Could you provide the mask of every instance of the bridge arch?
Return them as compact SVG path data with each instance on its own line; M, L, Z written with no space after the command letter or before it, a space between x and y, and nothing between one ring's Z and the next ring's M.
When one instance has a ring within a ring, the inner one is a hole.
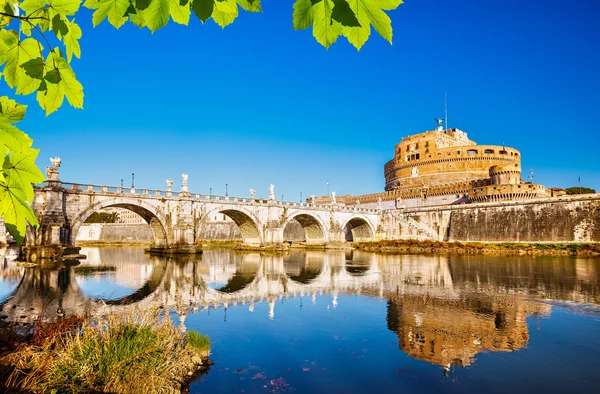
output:
M225 215L234 221L238 227L243 239L243 243L247 245L258 246L262 245L263 238L260 229L259 221L255 217L253 214L242 207L231 208L227 207L218 207L206 213L202 219L202 223L206 223L213 214L220 213Z
M345 233L345 237L346 241L353 242L372 241L375 236L375 231L374 227L367 217L360 215L351 217L344 225L343 228Z
M318 216L310 213L300 211L292 214L287 217L282 227L284 230L291 220L295 220L300 223L305 233L306 244L322 244L326 243L328 239L324 224Z
M80 228L89 217L95 212L103 208L114 207L127 209L141 216L150 226L153 232L154 242L156 246L167 246L171 243L165 226L166 220L164 216L158 208L139 199L129 198L112 198L114 199L100 201L89 207L75 217L71 222L71 232L70 243L73 243L78 233Z

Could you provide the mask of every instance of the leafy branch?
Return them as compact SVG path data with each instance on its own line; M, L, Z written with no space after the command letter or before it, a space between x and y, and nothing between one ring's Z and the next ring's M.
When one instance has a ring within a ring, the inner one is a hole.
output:
M192 13L204 24L210 19L223 28L234 22L239 16L239 10L255 13L262 13L261 0L0 0L0 76L16 95L36 94L36 100L47 116L61 108L65 98L74 108L83 108L83 88L71 67L73 56L80 59L81 51L79 41L83 34L74 18L82 6L93 11L92 22L94 27L105 21L118 29L128 22L153 32L167 25L169 21L188 26ZM44 177L34 162L39 150L32 148L32 139L13 125L25 116L26 106L17 103L4 95L0 100L0 148L5 158L0 174L0 214L13 237L19 241L23 240L27 222L33 226L39 226L30 204L34 198L33 185L42 182ZM371 27L387 41L392 42L392 25L386 11L394 10L404 1L400 0L294 0L292 17L294 29L299 30L311 28L315 40L328 49L342 35L359 51L371 35ZM46 47L38 40L40 35Z

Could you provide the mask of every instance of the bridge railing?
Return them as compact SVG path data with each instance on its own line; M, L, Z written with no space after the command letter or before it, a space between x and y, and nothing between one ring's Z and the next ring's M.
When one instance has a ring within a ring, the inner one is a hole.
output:
M167 198L173 198L177 199L183 196L182 191L169 191L154 189L136 188L90 184L84 184L68 182L62 182L62 187L69 190L107 194L130 195ZM255 198L217 195L213 194L190 193L189 196L193 199L197 201L244 204L261 205L267 205L274 203L266 198ZM327 210L333 207L331 204L316 204L296 201L274 200L275 206L300 208L312 210ZM357 206L334 205L336 211L344 212L367 213L371 214L381 212L377 209L355 207ZM35 187L43 187L47 185L45 181Z

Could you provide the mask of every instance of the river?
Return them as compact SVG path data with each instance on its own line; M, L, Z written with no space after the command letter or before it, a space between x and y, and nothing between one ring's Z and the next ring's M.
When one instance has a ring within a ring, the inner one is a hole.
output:
M575 257L509 257L438 255L389 255L343 251L293 251L284 255L264 255L257 253L237 253L230 250L206 250L202 255L167 258L146 255L140 247L81 248L88 258L75 265L59 269L22 268L14 260L14 252L4 250L0 274L0 304L4 318L25 323L44 316L87 312L97 314L164 307L181 330L196 330L212 338L211 368L190 386L191 393L234 392L259 393L404 392L467 393L597 392L600 382L600 259Z

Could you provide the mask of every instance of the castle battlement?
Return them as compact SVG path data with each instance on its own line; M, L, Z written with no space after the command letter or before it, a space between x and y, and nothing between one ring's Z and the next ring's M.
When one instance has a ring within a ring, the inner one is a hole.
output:
M524 184L521 178L521 169L520 152L516 149L502 145L480 145L469 139L467 133L456 128L446 129L439 127L438 129L402 138L401 142L395 145L394 158L384 165L384 174L386 181L385 192L356 196L344 196L340 202L349 205L382 205L386 208L402 205L437 205L537 198L547 196L547 189L541 185Z

